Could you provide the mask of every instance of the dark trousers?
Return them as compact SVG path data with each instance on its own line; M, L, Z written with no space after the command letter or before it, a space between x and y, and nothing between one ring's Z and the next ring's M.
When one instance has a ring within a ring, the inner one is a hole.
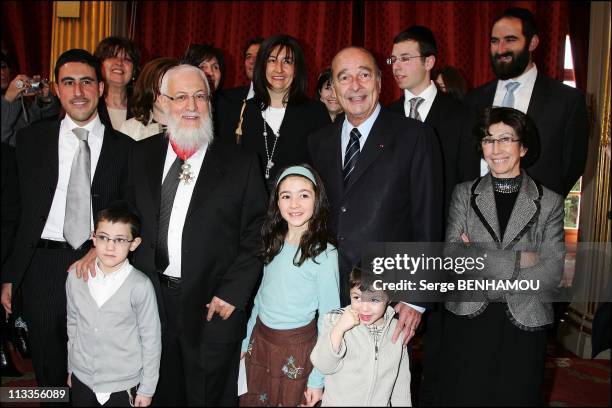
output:
M238 402L237 393L237 384L240 348L240 342L230 343L206 343L192 344L184 339L183 332L183 324L180 300L180 289L173 289L162 286L162 295L166 317L166 326L162 334L162 351L159 382L153 403L158 406L237 406ZM207 311L203 310L202 314L204 319Z
M71 401L73 406L78 407L97 407L101 406L108 407L128 407L133 406L133 402L136 395L137 387L133 387L132 389L123 391L115 392L111 394L109 399L103 406L99 403L94 392L88 386L83 383L73 374L71 378L72 383L71 394Z
M85 254L88 250L56 249L46 249L38 248L35 253L22 283L23 311L24 317L28 326L32 361L38 386L66 386L67 376L67 340L66 317L66 296L65 285L68 267Z

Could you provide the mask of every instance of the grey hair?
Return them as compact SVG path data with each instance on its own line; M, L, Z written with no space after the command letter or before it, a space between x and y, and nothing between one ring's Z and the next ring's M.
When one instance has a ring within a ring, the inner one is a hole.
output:
M167 95L170 77L182 72L188 71L197 72L200 76L204 83L206 88L206 91L209 96L208 103L209 114L212 118L212 104L211 100L212 96L210 91L210 87L207 79L205 75L201 69L192 65L186 64L182 64L171 68L164 74L161 81L160 90L161 94Z

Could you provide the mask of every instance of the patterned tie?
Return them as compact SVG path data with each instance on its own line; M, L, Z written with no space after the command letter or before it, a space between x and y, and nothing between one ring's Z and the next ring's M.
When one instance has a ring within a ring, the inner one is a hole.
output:
M175 197L179 183L179 177L183 160L177 156L166 176L162 184L158 235L155 257L155 263L158 271L163 272L169 264L168 243L168 235L169 223Z
M514 108L514 91L520 86L520 82L510 82L505 85L505 86L507 90L502 102L502 107L505 107Z
M422 120L418 111L419 106L424 102L424 98L420 97L415 97L411 99L410 100L410 108L409 117L415 119L419 121L423 121Z
M350 176L354 169L358 160L360 151L360 147L359 140L361 136L360 132L357 128L353 128L350 133L350 140L347 146L345 151L343 173L343 181L345 186L347 185L350 178Z
M67 190L65 216L63 232L65 240L75 249L78 249L85 242L89 239L91 232L91 174L90 149L88 143L88 130L81 128L76 128L72 130L78 139L78 148L72 162L69 182Z

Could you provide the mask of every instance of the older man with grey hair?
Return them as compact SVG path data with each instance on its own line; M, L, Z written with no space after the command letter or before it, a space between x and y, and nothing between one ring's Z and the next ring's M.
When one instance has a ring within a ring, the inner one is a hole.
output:
M143 246L134 254L133 265L150 276L156 288L163 328L163 346L159 385L154 403L165 406L191 406L236 405L240 343L246 328L245 308L259 276L262 266L256 256L260 243L260 231L265 211L267 198L256 155L244 152L235 147L214 142L209 87L203 73L194 66L180 65L169 70L163 77L161 86L162 104L168 126L166 132L141 141L133 149L129 164L130 199L141 215Z

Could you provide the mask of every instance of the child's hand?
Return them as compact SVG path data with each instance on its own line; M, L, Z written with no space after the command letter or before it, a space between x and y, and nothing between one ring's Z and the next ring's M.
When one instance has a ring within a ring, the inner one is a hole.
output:
M301 406L313 407L317 402L318 402L322 399L323 391L323 389L319 388L307 388L305 392L304 393L306 401L306 404Z
M351 309L346 309L336 323L334 328L339 331L343 333L359 325L360 323L359 317L357 312Z
M67 379L67 384L69 388L72 388L71 377L71 373L69 373Z
M141 395L137 395L134 401L134 406L137 407L147 407L151 404L152 398L150 397L146 397Z

